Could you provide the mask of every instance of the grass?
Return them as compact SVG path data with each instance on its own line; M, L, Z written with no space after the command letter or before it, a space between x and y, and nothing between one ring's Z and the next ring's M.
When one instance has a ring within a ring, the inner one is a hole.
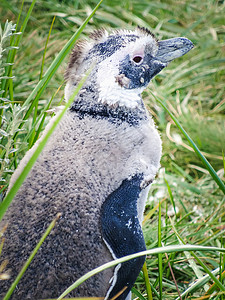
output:
M224 182L225 117L224 84L225 79L223 50L225 45L224 38L224 3L220 1L181 0L159 1L115 1L104 0L94 17L82 31L82 36L101 26L108 28L132 28L137 25L147 27L153 31L160 40L177 36L185 36L194 42L196 48L184 57L173 62L154 79L143 95L145 101L157 124L163 140L163 156L161 162L162 167L152 187L146 207L145 219L143 227L147 248L152 250L146 259L147 269L140 273L133 291L133 297L140 295L146 299L225 299L224 289L225 283L224 276L225 255L214 251L204 251L199 249L194 252L179 251L179 243L199 246L224 248L225 244L224 234L225 228L225 197L217 181ZM11 21L3 39L1 34L0 63L0 89L1 146L0 150L1 174L1 194L3 198L11 176L21 159L46 126L55 108L62 103L64 82L63 77L68 57L65 52L65 60L60 60L53 72L51 67L64 47L96 5L97 1L51 0L47 1L19 2L15 0L9 1L3 0L0 5L1 19L1 26L4 27L7 19ZM179 129L178 123L183 127L204 155L204 159L195 153L188 141ZM205 157L215 171L214 178L210 175ZM169 250L153 255L159 245ZM32 108L30 104L32 99L37 99ZM168 109L160 104L161 99ZM3 271L0 264L0 277ZM169 253L170 246L175 248ZM23 34L15 34L20 30Z

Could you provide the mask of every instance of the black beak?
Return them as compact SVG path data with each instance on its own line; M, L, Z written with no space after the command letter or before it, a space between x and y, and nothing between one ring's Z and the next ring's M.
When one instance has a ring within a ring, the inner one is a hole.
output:
M166 65L171 61L177 58L182 56L191 50L194 46L192 42L186 38L182 37L178 37L180 38L174 38L166 40L159 41L158 44L158 51L156 55L155 54L155 59L161 62Z

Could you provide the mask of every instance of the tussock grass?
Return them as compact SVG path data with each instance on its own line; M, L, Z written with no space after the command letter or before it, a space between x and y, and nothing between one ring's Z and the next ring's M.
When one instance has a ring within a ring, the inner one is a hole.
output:
M218 179L223 185L225 164L223 155L225 146L224 89L225 74L224 69L224 12L225 4L221 1L202 1L198 0L184 1L117 1L104 0L94 17L82 31L81 36L85 36L94 29L103 26L107 28L132 28L137 25L149 27L160 40L177 36L185 36L193 41L195 48L185 56L173 62L154 79L143 96L159 128L163 141L163 155L161 163L162 167L156 180L152 187L146 207L145 217L143 227L147 247L150 251L146 260L147 266L140 274L133 289L133 297L144 299L225 299L225 275L224 271L225 255L216 251L216 247L222 249L225 245L224 233L225 229L225 197L218 185ZM59 62L56 68L49 73L50 77L45 75L63 48L97 4L97 0L86 1L58 0L24 2L2 0L0 6L1 19L0 52L0 111L1 127L0 131L1 197L4 197L11 175L26 152L40 135L54 112L54 108L63 103L63 76L68 58ZM196 154L171 117L171 113L187 132L215 170L214 179L208 172L207 164ZM183 244L190 244L195 252L179 251ZM162 107L157 99L163 100L169 111ZM208 252L204 251L196 246L208 247ZM158 252L154 249L162 245L162 252ZM5 272L0 264L0 276ZM36 103L30 106L32 100L36 98ZM54 17L54 23L50 31L51 25Z

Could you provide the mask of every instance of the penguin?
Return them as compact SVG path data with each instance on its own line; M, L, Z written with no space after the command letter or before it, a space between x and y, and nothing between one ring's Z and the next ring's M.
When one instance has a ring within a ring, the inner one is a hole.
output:
M192 49L193 45L190 40L180 37L160 41L147 29L138 27L134 30L115 30L111 32L101 29L93 32L89 39L78 42L71 54L66 75L65 100L69 100L82 77L91 69L87 79L57 128L52 135L1 221L1 229L6 228L3 235L5 239L0 260L8 263L4 271L9 274L10 279L0 281L0 299L7 291L50 223L59 212L61 216L39 250L14 291L11 299L34 299L56 298L75 281L87 272L111 260L145 250L146 248L141 226L145 204L150 186L160 166L161 149L161 139L151 116L144 105L141 94L152 78L168 65L173 60L183 55ZM108 269L90 278L70 293L67 297L102 297L106 300L115 297L120 300L131 299L131 289L137 278L145 260L144 256L123 263ZM27 153L12 177L9 188L11 188L37 146L35 145Z

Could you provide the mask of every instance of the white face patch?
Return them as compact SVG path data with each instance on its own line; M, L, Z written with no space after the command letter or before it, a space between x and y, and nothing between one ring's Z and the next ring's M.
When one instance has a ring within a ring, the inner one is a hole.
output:
M157 51L157 45L155 40L150 36L146 36L138 39L134 42L129 43L126 47L122 48L109 57L104 60L99 64L97 74L97 82L99 89L99 99L98 101L104 104L108 104L110 106L124 106L128 108L133 109L137 107L141 102L141 94L145 88L144 86L139 88L134 89L130 89L126 88L126 85L129 84L129 79L121 77L121 81L118 79L120 62L129 54L131 58L137 54L141 54L144 55L145 48L150 48L153 56Z

